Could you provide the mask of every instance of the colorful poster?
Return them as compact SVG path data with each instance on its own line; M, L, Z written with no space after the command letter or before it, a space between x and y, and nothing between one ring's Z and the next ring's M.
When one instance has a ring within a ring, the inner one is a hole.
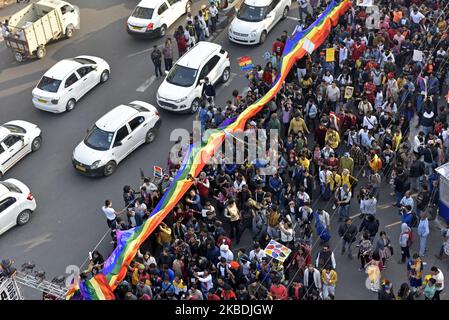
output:
M156 166L155 165L153 170L154 174L154 177L157 178L162 178L163 172L163 171L162 167Z
M254 66L252 60L250 56L244 56L239 58L238 57L238 62L241 69L243 71L251 70Z
M344 98L347 99L351 99L353 95L354 89L354 87L348 86L346 86L345 91L345 93Z
M283 263L288 257L292 250L274 240L271 240L268 244L264 251L267 255Z
M326 56L325 61L328 62L334 62L335 60L335 49L333 48L327 48L326 51Z

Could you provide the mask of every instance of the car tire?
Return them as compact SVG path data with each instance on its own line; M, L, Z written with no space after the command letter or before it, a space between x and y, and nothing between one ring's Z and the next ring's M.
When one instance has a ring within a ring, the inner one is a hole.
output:
M42 143L42 139L41 137L37 137L34 139L33 140L31 144L31 151L34 152L40 149Z
M15 52L14 55L15 60L20 63L23 62L24 58L25 57L21 54L23 53L17 52Z
M113 174L115 171L117 167L117 165L115 161L110 161L105 165L103 174L106 178L107 177Z
M42 45L38 47L36 51L36 55L38 59L42 59L44 58L46 54L46 50L45 46Z
M108 81L110 74L111 73L107 70L104 70L101 75L100 78L100 83L104 83Z
M223 72L221 78L221 82L224 83L228 82L230 78L230 69L228 66Z
M29 222L29 221L31 218L31 211L29 210L24 210L18 215L17 220L17 225L22 226Z
M65 34L67 38L72 38L74 34L74 27L71 25L69 25L66 29L66 30Z
M159 31L159 35L160 37L164 37L166 33L167 27L164 23L160 28Z
M156 138L157 136L157 130L155 128L151 128L153 129L148 130L145 136L145 143L148 144L152 143Z
M72 111L75 107L76 103L75 99L71 99L67 102L66 107L66 111L68 112Z
M195 98L192 103L190 109L190 113L194 114L199 111L200 105L200 99L196 98Z
M186 5L186 9L185 14L189 13L190 11L191 13L192 2L190 1L188 1Z
M287 5L284 9L282 17L282 20L286 19L288 15L289 9L289 8Z
M259 44L263 44L265 41L267 36L267 32L264 30L261 34L259 41Z

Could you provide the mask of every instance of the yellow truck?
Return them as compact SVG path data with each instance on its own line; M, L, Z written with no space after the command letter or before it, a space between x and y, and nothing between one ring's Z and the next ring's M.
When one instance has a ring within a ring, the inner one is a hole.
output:
M22 9L10 17L8 23L8 29L4 36L5 44L14 52L14 56L17 61L21 63L24 59L35 57L42 59L46 54L46 47L47 43L63 38L71 38L75 30L80 28L80 19L79 8L67 2L58 0L41 0L41 1L31 4Z

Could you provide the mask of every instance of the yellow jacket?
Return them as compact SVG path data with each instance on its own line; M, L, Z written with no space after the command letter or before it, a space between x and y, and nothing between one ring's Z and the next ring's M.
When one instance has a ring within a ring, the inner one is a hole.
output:
M322 283L324 284L331 285L335 285L338 279L337 274L335 270L331 270L329 274L329 282L326 275L326 271L324 270L323 270L321 275Z
M309 131L305 122L301 117L299 120L296 120L296 118L293 118L290 123L288 133L292 133L290 132L294 131L292 132L296 134L300 131L304 133L309 133Z
M309 170L310 162L310 160L306 158L305 157L303 161L300 157L299 162L306 170L307 171Z
M340 187L342 181L342 177L338 174L334 174L336 175L333 175L333 179L331 179L330 184L331 182L330 187L331 191L335 190L336 188Z

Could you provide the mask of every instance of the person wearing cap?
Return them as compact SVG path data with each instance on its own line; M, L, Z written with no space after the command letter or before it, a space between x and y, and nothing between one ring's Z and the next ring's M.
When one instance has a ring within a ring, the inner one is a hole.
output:
M234 255L227 244L222 244L220 247L220 256L226 260L228 262L232 261L234 259Z

